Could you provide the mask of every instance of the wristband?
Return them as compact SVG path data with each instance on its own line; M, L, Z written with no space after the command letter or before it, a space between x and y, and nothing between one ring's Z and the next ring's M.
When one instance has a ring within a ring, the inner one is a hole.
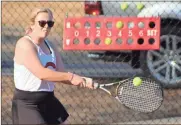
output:
M72 75L70 82L73 80L74 74L73 72Z

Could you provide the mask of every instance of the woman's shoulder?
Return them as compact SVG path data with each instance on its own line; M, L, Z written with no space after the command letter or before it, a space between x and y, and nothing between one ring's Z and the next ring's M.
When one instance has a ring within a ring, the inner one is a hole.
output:
M31 40L24 36L22 37L17 41L16 46L24 49L30 49L35 48L35 46L32 42Z
M27 44L31 42L31 41L28 37L24 36L23 35L20 39L19 37L19 41L18 39L17 43L22 44L22 43Z

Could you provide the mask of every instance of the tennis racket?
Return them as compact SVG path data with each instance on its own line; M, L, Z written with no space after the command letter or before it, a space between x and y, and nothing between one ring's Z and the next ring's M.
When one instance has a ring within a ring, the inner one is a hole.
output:
M139 86L134 86L133 81L134 78L128 78L128 79L117 82L105 84L93 83L93 87L96 89L100 89L115 97L118 101L127 107L134 110L141 112L152 112L158 109L161 105L163 101L163 91L161 85L148 78L142 77L141 76L142 82L143 83ZM109 90L110 87L108 86L114 86L112 85L116 85L116 89L114 89L114 91Z

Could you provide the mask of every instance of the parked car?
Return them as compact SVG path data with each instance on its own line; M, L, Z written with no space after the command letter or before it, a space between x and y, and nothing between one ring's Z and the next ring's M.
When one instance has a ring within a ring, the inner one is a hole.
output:
M85 14L88 16L126 16L149 17L153 17L157 16L161 17L161 25L160 48L159 50L137 51L89 51L88 57L95 59L99 59L113 61L118 61L118 56L121 61L128 61L133 68L139 68L143 69L144 74L151 77L160 83L167 88L176 88L181 87L181 2L143 2L139 3L135 2L125 2L103 1L99 1L93 0L95 1L85 1Z

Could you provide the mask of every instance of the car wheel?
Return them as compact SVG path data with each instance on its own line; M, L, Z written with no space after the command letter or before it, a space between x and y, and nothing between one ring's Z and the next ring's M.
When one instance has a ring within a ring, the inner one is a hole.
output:
M161 29L160 44L160 49L158 50L141 51L140 55L140 59L141 67L143 70L143 74L147 76L150 76L157 81L163 85L163 87L168 88L180 88L181 86L181 29L173 26L168 26L166 27Z

